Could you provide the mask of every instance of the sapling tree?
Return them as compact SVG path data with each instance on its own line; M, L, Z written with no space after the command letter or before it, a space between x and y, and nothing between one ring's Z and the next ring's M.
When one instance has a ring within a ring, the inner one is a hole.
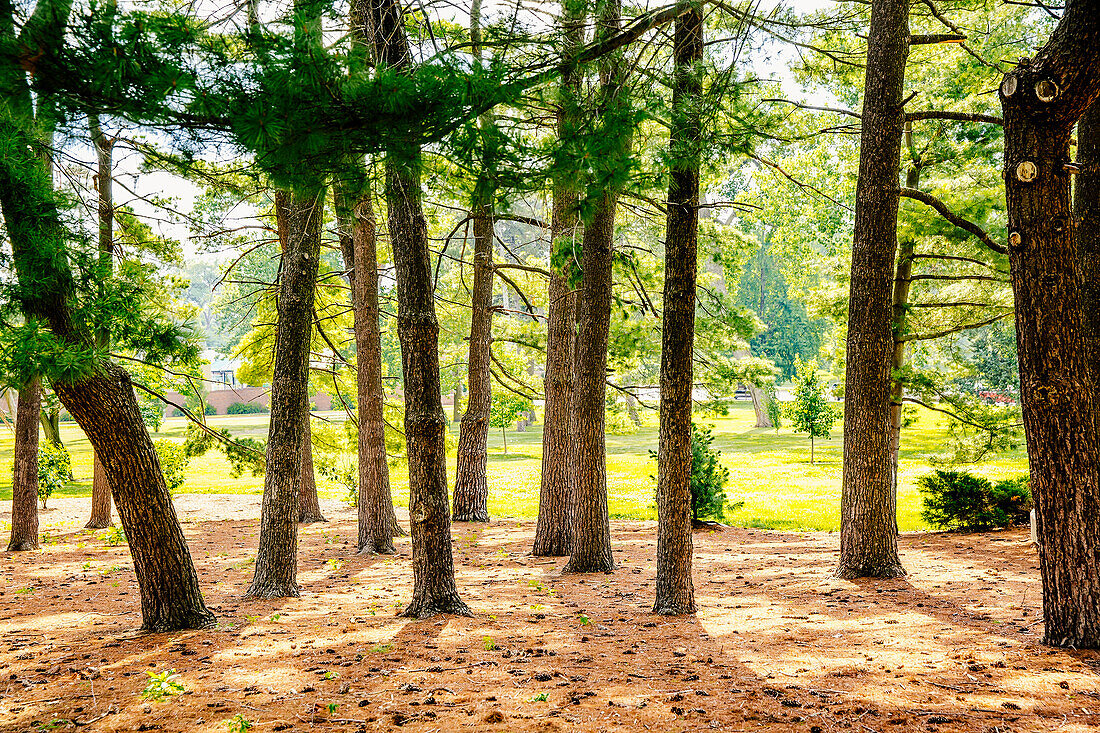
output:
M512 425L522 416L529 412L532 408L531 401L525 397L513 393L501 391L501 394L494 395L490 405L489 422L490 426L501 429L504 442L504 453L507 454L507 443L506 430L508 426Z
M814 463L814 438L828 438L830 429L842 416L842 412L826 400L826 382L821 378L816 360L804 362L799 355L795 360L796 373L795 378L794 401L788 413L794 432L809 434L811 449L809 462Z

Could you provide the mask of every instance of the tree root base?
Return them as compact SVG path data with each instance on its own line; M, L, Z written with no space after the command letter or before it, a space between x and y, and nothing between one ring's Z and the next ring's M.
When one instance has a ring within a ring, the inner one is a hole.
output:
M300 589L296 583L257 582L253 582L244 594L244 598L255 599L300 598Z
M402 617L422 620L432 618L439 615L450 615L470 617L475 616L468 606L456 596L452 598L441 600L415 600L399 615Z
M839 566L835 572L834 577L847 580L854 580L863 578L884 580L902 578L906 577L908 572L899 564L890 564L879 567L855 567Z
M329 522L321 513L310 514L305 514L300 516L298 520L300 524L306 524L322 522Z
M90 519L84 526L85 529L104 529L113 526L113 523L109 520L104 521L96 519Z
M677 603L670 601L657 601L654 606L653 611L654 614L666 616L683 616L696 614L696 607L694 603Z
M38 541L34 539L28 539L21 541L12 541L7 547L7 551L12 552L40 550Z
M162 633L194 629L207 629L216 626L217 620L215 615L204 609L201 611L179 617L174 616L169 618L145 621L140 628L141 633Z
M391 542L387 545L380 545L372 543L365 544L357 549L356 554L362 556L385 555L392 555L396 554L396 550Z

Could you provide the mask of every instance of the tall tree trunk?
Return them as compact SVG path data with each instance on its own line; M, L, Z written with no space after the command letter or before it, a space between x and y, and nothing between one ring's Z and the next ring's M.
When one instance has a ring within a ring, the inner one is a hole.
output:
M303 430L303 438L301 446L301 478L299 484L299 512L298 519L299 523L327 522L322 512L319 503L313 459L313 451L310 422L310 412L307 391L305 410L305 418Z
M11 551L34 550L39 548L38 489L38 471L39 417L41 401L40 377L35 376L26 383L20 391L16 415L13 455L12 504L11 536L7 549Z
M457 455L457 471L454 495L454 521L489 522L487 505L488 490L486 476L487 444L491 398L490 362L489 357L491 344L493 263L493 220L491 212L487 207L478 205L473 214L474 258L474 282L471 301L472 307L467 380L468 392L466 407L461 419Z
M253 579L245 596L264 598L297 597L300 591L296 580L297 532L304 437L308 420L308 376L313 307L321 240L323 189L295 190L291 195L288 207L286 246L282 253L277 309L277 330L270 405L271 416L266 451L266 467L259 542Z
M469 395L466 409L461 420L457 452L456 482L454 492L454 521L488 522L486 463L491 398L490 351L492 340L492 300L494 233L493 198L495 185L492 179L494 118L491 112L480 117L482 165L474 190L472 211L474 247L474 282L471 297L471 315L467 380ZM473 54L480 64L482 55L481 0L472 0L470 10L470 37Z
M697 261L701 128L699 115L702 89L701 69L697 67L703 56L703 19L701 5L695 5L690 12L675 20L673 58L675 63L669 148L671 163L666 223L665 272L662 325L661 398L657 488L658 520L657 563L655 613L667 615L692 614L696 611L692 578L692 403Z
M625 88L626 65L620 54L611 54L600 60L601 87L599 91L602 132L615 142L600 165L588 193L596 200L591 223L585 229L582 244L582 279L579 300L580 315L576 341L577 377L573 401L576 470L572 506L573 536L570 560L565 567L565 572L611 572L614 568L610 541L607 502L605 427L606 373L612 281L612 255L616 206L621 184L617 180L630 155L631 131L630 103ZM599 36L613 35L620 26L621 0L608 0L602 9L597 32Z
M471 615L470 610L460 598L455 584L445 450L446 420L442 406L438 345L438 323L436 318L426 223L421 201L421 157L419 147L414 144L388 151L385 165L389 231L395 262L398 296L398 329L402 352L405 410L404 422L409 468L411 537L413 548L414 589L412 601L402 615L421 619L440 613ZM402 11L395 0L375 0L372 5L378 66L407 70L412 62Z
M1078 225L1070 206L1071 177L1067 168L1073 126L1100 94L1100 1L1070 0L1052 37L1031 62L1021 62L1001 83L1005 138L1005 170L1011 278L1013 286L1024 426L1037 514L1038 547L1044 598L1045 644L1076 648L1100 648L1100 453L1100 437L1096 419L1095 364L1090 358L1090 340L1076 233Z
M113 503L112 498L112 490L102 463L93 450L93 481L91 515L84 527L88 529L98 529L112 526Z
M553 181L551 237L555 251L571 253L560 271L552 269L548 289L548 314L546 360L544 382L543 451L539 508L533 551L534 556L563 556L571 553L572 533L571 507L575 470L572 401L575 382L575 354L576 294L570 283L570 275L574 270L572 254L576 249L575 240L580 234L577 213L576 164L560 164ZM579 114L579 98L580 75L573 69L563 73L556 112L558 143L569 163L568 147L576 138ZM583 36L584 11L573 0L563 0L563 36L566 55L580 47Z
M113 138L108 138L102 130L98 114L91 112L88 116L90 136L97 155L98 223L98 276L101 282L112 276L114 247L113 232ZM112 491L101 461L93 453L93 477L91 515L84 528L92 529L105 528L112 525ZM110 328L102 324L96 331L96 345L105 350L110 345Z
M870 577L887 578L905 575L897 551L896 495L891 472L890 443L890 367L894 341L891 329L891 289L897 245L898 173L904 115L902 100L905 68L909 49L908 0L873 0L868 47L850 290L844 420L844 462L841 504L841 549L837 576L844 578Z
M393 537L403 534L394 513L385 445L384 404L379 317L376 226L370 190L364 187L358 197L345 190L338 195L337 206L340 217L341 247L351 283L356 355L358 422L358 552L362 554L394 554Z
M906 239L900 246L892 293L892 320L893 348L890 368L891 376L906 365L908 342L903 338L908 330L908 315L912 273L916 246L912 239ZM904 401L904 384L892 376L890 394L890 451L892 479L896 493ZM922 165L921 156L914 143L911 123L906 123L903 134L905 143L910 153L910 160L906 172L906 188L919 189Z
M302 523L309 523L327 521L320 510L312 454L312 444L309 423L308 367L307 370L307 383L303 407L305 418L303 433L301 473L299 483L299 498L298 521ZM274 197L277 230L281 251L285 255L295 225L293 221L292 194L286 190L276 189ZM308 343L311 336L308 332L306 336Z
M49 409L43 408L40 413L40 422L45 438L55 445L63 447L63 443L60 431L60 408L54 407Z

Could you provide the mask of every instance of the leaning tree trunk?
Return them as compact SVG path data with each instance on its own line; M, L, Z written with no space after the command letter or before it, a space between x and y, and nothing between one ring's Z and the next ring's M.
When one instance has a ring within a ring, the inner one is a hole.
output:
M469 343L468 372L467 376L468 394L466 408L461 419L457 453L457 470L454 494L454 521L475 522L489 522L487 505L488 491L486 474L487 448L491 398L490 354L492 318L493 250L493 217L490 209L483 205L475 206L473 214L474 256L474 281L471 299L472 310Z
M301 448L301 478L299 484L299 510L298 519L299 523L327 522L320 508L313 459L313 450L310 423L310 412L307 392L303 433Z
M101 127L98 114L92 113L88 115L90 135L97 154L98 222L98 277L102 282L111 276L113 269L114 242L113 237L113 140L105 135ZM91 514L84 528L93 529L105 528L112 525L112 491L101 461L93 453L93 476ZM105 350L110 345L110 329L101 323L96 332L96 345Z
M204 605L195 570L159 465L159 460L141 417L129 375L114 364L104 362L94 376L71 383L54 381L53 387L63 404L84 431L100 459L112 489L124 532L128 541L140 590L144 631L160 631L210 627L216 620Z
M409 467L410 515L414 578L413 599L402 615L422 619L439 613L472 614L460 597L455 583L445 453L446 418L442 407L437 325L427 232L421 200L421 154L416 144L388 150L385 166L389 232L394 255L398 295L398 331L401 344L405 407L404 423ZM395 0L379 0L371 4L377 62L381 66L407 71L412 63L402 10Z
M11 551L34 550L39 548L38 485L39 414L41 407L41 389L39 376L29 379L20 391L16 415L13 455L12 504L11 536L7 549Z
M1072 648L1100 648L1100 454L1100 438L1096 419L1095 364L1090 358L1090 332L1087 323L1076 232L1079 226L1070 207L1071 179L1068 163L1073 126L1100 94L1100 1L1071 0L1048 44L1030 62L1024 61L1005 77L1000 90L1004 114L1006 195L1008 208L1009 258L1016 307L1015 314L1024 425L1037 515L1038 547L1044 598L1045 644Z
M571 553L572 535L571 506L575 472L572 402L575 379L575 358L576 294L570 283L570 275L574 270L572 254L580 232L577 214L576 165L571 159L569 146L578 139L580 74L571 69L562 74L557 113L557 136L566 163L554 175L551 232L554 251L570 253L560 272L554 269L551 274L548 289L548 315L546 357L544 381L543 452L539 508L533 551L534 556L563 556ZM583 37L584 12L578 12L577 4L564 0L562 26L567 55L580 47Z
M337 202L340 214L341 248L351 282L356 358L358 421L358 544L358 552L362 554L394 554L393 537L403 534L394 514L385 444L384 405L379 318L376 227L370 191L365 189L357 198L346 191L340 192Z
M297 597L300 591L296 580L297 530L304 436L308 419L308 375L313 307L321 239L323 190L293 191L288 207L286 248L282 252L277 309L277 331L271 393L269 433L266 450L266 467L259 542L253 579L245 596L264 598Z
M660 426L658 456L658 527L655 613L667 615L693 614L696 610L692 577L692 404L698 229L701 127L699 116L702 89L701 70L697 66L703 55L703 14L698 4L675 21L673 57L675 65L672 98L672 124L670 134L670 179L666 219L665 280L663 297Z
M909 49L908 0L873 0L868 47L850 289L844 420L844 462L841 504L841 549L837 576L844 578L871 577L883 578L904 576L897 549L896 493L891 472L890 437L890 367L894 341L891 329L891 288L897 244L898 172L904 117L902 101L905 67Z
M578 305L580 312L576 339L577 377L573 401L575 466L574 489L572 501L573 535L570 559L564 572L611 572L614 568L611 547L607 503L605 430L606 373L612 282L612 257L615 215L622 170L628 163L632 124L629 100L624 89L626 68L620 55L611 53L600 61L601 84L600 93L602 133L615 143L600 162L591 188L597 199L591 223L585 229L582 242L582 279ZM608 0L600 14L599 35L612 35L620 28L621 0Z
M492 337L492 297L494 234L492 169L494 156L493 114L489 112L480 117L481 167L474 189L472 210L474 247L474 282L471 297L471 315L467 380L469 393L466 409L461 419L457 453L456 480L453 501L453 521L488 522L487 449L491 399L490 352ZM472 52L480 65L482 55L481 0L472 0L470 11L470 35Z
M141 596L143 630L157 631L211 627L215 620L203 603L196 572L168 492L154 447L141 417L129 375L110 361L82 362L87 371L71 381L53 380L52 387L62 404L80 426L104 464L128 541ZM24 316L45 321L60 344L83 356L91 352L94 346L93 325L76 320L70 304L74 302L75 281L68 266L67 235L56 207L50 171L39 156L31 130L35 122L9 114L0 118L0 140L6 153L0 157L0 200L16 273L23 295ZM10 97L16 85L10 76L0 81L0 92Z

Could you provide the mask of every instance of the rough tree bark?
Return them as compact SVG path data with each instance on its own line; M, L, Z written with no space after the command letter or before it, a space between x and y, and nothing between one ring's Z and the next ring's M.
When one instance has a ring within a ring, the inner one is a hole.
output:
M445 449L446 418L442 407L438 344L438 324L435 312L426 223L421 201L421 156L418 143L412 143L388 151L385 165L389 231L394 255L398 295L398 329L402 352L405 410L404 422L409 467L410 515L414 578L413 599L402 615L423 619L440 613L472 615L456 590L452 552ZM408 70L412 61L402 10L395 0L374 0L371 5L377 63L381 66Z
M52 381L55 394L89 439L108 476L129 545L141 596L143 630L164 631L212 626L215 620L203 603L197 576L152 444L141 417L129 375L112 362L102 361L85 365L90 369L84 376ZM56 206L49 167L40 156L26 75L10 65L0 65L0 96L9 102L4 114L0 114L0 141L6 153L0 157L0 206L11 247L24 315L44 321L59 341L85 354L94 346L94 325L77 321L70 305L74 300L75 283L65 253L66 233ZM40 4L27 22L39 21L33 40L38 53L55 53L62 40L68 8L66 4ZM13 26L12 6L0 7L0 40L10 40Z
M403 534L395 515L391 493L385 443L384 404L379 317L376 227L370 190L365 188L357 198L345 191L338 194L337 205L340 215L340 242L345 264L351 281L356 357L358 420L358 552L362 554L394 554L393 537Z
M320 508L313 459L313 451L310 422L310 412L307 389L306 402L304 408L305 416L301 449L301 477L299 483L299 510L298 519L299 523L327 522Z
M696 611L692 578L692 512L691 507L693 350L695 326L701 127L699 116L702 86L698 64L703 55L704 28L701 6L697 5L675 20L673 57L675 66L672 95L672 124L670 132L670 179L666 219L665 272L662 322L661 399L658 462L658 527L655 613L667 615L691 614Z
M892 293L892 317L891 330L893 337L893 345L890 368L892 375L906 365L908 342L902 338L908 330L908 308L916 244L911 238L900 244ZM895 494L896 493L903 411L904 385L898 380L891 378L890 397L890 465ZM920 153L913 141L911 123L905 123L903 138L911 156L906 172L905 188L917 190L920 185L920 176L923 165Z
M905 575L897 551L896 498L890 464L890 367L894 341L891 329L891 289L897 245L898 179L900 151L904 120L902 101L905 68L909 50L908 0L873 0L868 46L850 290L844 420L844 462L841 504L842 515L840 560L836 573L841 578L873 577L886 578Z
M1081 276L1083 307L1087 322L1090 341L1089 358L1094 366L1093 383L1100 383L1100 370L1094 367L1100 365L1100 102L1094 102L1080 119L1077 132L1077 160L1080 170L1076 178L1075 189L1074 213L1077 219L1078 255L1082 270ZM1100 406L1096 411L1096 417L1100 421Z
M575 381L575 356L576 294L569 282L572 265L565 265L562 272L552 271L548 288L548 314L546 360L544 383L543 452L539 508L533 551L534 556L563 556L571 553L572 535L571 505L575 472L572 400ZM577 212L576 175L571 166L564 166L554 176L551 230L552 245L558 250L575 251L575 240L580 234ZM580 75L570 68L562 77L556 114L559 145L568 145L576 134ZM584 14L572 0L563 0L562 29L566 55L582 45Z
M490 207L478 203L473 210L474 265L474 279L471 301L472 306L467 377L468 393L466 408L461 419L457 455L456 483L454 493L454 521L475 522L488 522L486 465L491 396L490 362L489 355L492 338L493 230L493 219Z
M300 469L298 513L298 521L302 523L327 522L320 509L312 453L312 443L309 422L309 399L307 382L306 391L302 406L305 416L301 448L302 455ZM276 189L274 197L274 202L277 230L281 251L285 257L291 236L300 236L299 232L294 232L294 226L301 223L295 221L292 207L292 194L286 190ZM310 336L307 332L307 343Z
M1015 314L1024 424L1037 517L1038 547L1043 588L1045 632L1044 644L1076 648L1100 648L1100 477L1100 438L1096 419L1095 364L1091 359L1077 238L1078 224L1070 208L1071 178L1068 163L1073 126L1100 95L1100 0L1070 0L1053 35L1032 61L1022 61L1002 82L1000 93L1004 116L1006 193L1009 222L1009 258L1016 308Z
M627 68L620 55L611 53L600 60L600 96L601 132L614 142L588 192L596 201L591 222L585 229L582 242L582 279L578 305L580 312L576 342L577 376L573 402L576 471L572 504L573 536L570 559L564 572L613 572L614 566L611 549L607 504L605 426L606 371L612 280L612 256L615 216L619 190L618 175L629 157L631 138L630 103L624 86ZM602 36L612 35L620 28L621 0L608 0L602 9L597 31Z
M308 375L314 298L321 241L323 190L294 190L288 204L286 245L282 253L277 308L277 330L270 405L271 416L266 451L266 467L259 542L253 579L245 596L263 598L298 597L299 591L296 579L297 531L304 437L307 423Z
M494 228L493 205L494 183L492 179L494 115L490 112L482 115L479 122L481 136L482 164L474 189L471 213L474 244L474 281L471 296L471 315L467 372L468 395L466 408L461 419L457 453L456 479L453 501L453 521L488 522L487 447L491 400L490 351L492 339L492 307ZM470 43L474 57L480 62L482 54L481 0L472 0L470 8Z
M98 278L105 279L111 276L113 268L114 241L113 233L113 138L108 138L102 130L98 114L92 113L88 115L90 136L97 155L98 223ZM93 452L93 478L91 514L84 528L95 529L112 526L112 499L111 488L101 462ZM96 330L96 343L99 348L108 348L110 339L110 329L102 326Z
M35 550L39 548L38 481L39 414L41 407L41 391L40 378L35 376L26 383L20 391L16 413L13 458L11 533L7 551Z

